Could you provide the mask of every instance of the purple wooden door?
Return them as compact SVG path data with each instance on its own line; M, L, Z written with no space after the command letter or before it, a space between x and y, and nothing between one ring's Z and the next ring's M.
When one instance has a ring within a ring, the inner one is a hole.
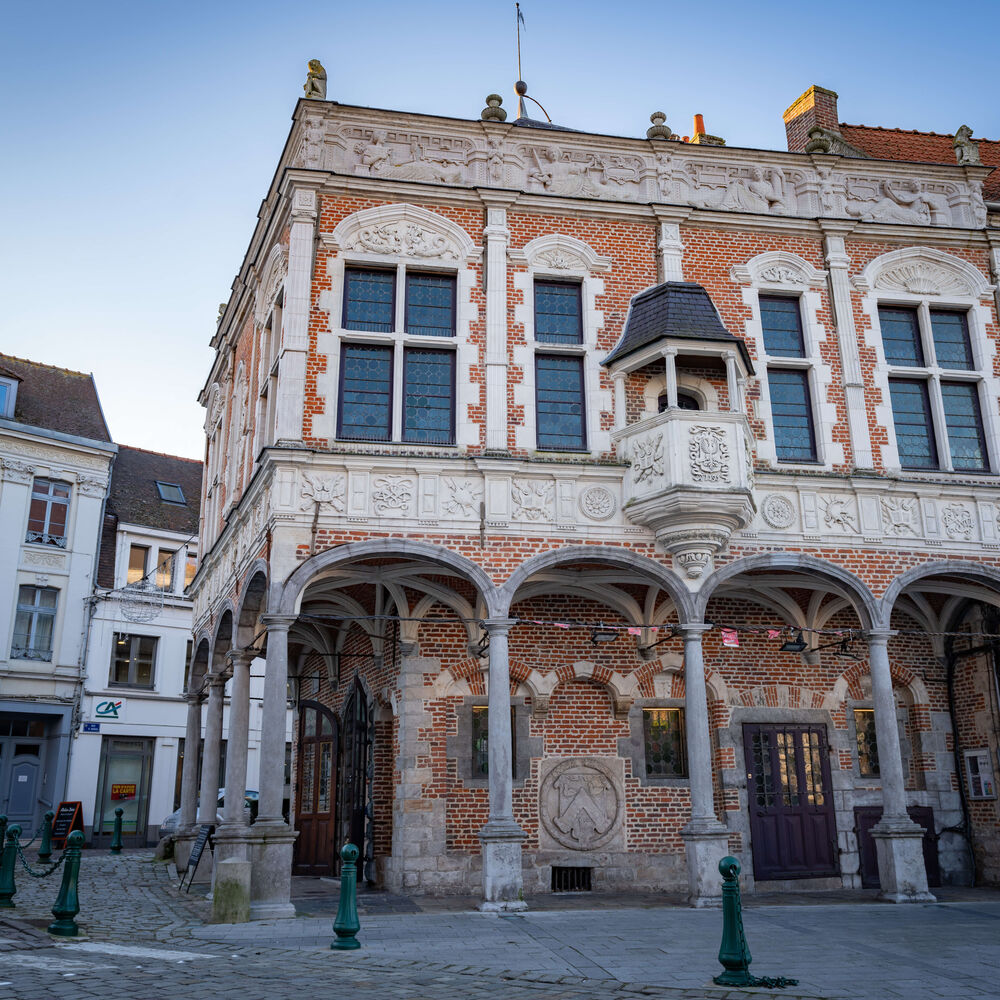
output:
M759 880L805 878L839 874L835 824L825 726L745 724L743 728L748 784L751 840L755 878Z

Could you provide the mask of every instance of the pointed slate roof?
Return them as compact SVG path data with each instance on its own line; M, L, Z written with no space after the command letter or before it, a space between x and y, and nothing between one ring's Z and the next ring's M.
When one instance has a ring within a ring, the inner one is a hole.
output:
M753 373L753 366L744 341L727 331L708 293L699 283L668 281L641 292L633 298L627 322L621 338L613 350L601 363L606 366L662 339L718 342L740 352L748 371Z

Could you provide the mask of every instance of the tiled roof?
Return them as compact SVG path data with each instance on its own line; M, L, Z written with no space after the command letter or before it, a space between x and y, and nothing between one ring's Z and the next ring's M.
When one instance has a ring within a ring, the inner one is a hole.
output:
M657 341L664 338L723 342L740 351L749 371L752 365L744 342L726 330L708 293L700 284L689 282L666 282L642 292L633 298L627 323L621 339L602 364L607 365Z
M108 443L112 440L105 421L92 375L69 370L7 355L0 353L0 368L19 380L13 419L23 424Z
M172 456L127 446L120 446L113 470L108 509L119 521L192 535L198 531L198 523L203 465L201 461ZM157 481L179 486L186 501L183 505L162 500L156 485Z
M840 123L839 129L844 139L874 158L892 160L955 164L954 135ZM1000 141L981 139L974 136L974 141L979 144L980 157L984 166L1000 167ZM984 181L984 197L988 200L1000 200L1000 170L995 170Z

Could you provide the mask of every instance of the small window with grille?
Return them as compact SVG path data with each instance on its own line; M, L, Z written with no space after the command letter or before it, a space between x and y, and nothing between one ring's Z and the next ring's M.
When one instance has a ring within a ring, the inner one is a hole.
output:
M487 777L489 772L488 747L488 706L472 706L472 777L477 778ZM517 778L515 713L512 706L511 711L511 762L512 778Z
M862 777L876 777L880 775L874 711L870 709L855 709L853 713L855 722L857 753L859 768L859 772Z
M646 774L650 777L688 777L688 772L684 726L684 713L682 708L643 709L643 720Z

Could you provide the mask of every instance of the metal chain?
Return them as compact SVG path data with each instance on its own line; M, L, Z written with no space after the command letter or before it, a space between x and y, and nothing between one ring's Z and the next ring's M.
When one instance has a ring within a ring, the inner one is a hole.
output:
M739 930L744 967L749 980L747 985L751 987L776 988L782 988L799 984L798 980L782 976L772 977L763 976L759 977L750 974L747 958L749 950L745 935L742 914L742 903L741 894L737 892L736 900L737 922Z
M68 847L64 849L62 853L45 871L37 872L32 869L24 857L20 843L15 842L16 849L23 866L30 876L37 878L43 878L53 873L64 861L67 853Z

